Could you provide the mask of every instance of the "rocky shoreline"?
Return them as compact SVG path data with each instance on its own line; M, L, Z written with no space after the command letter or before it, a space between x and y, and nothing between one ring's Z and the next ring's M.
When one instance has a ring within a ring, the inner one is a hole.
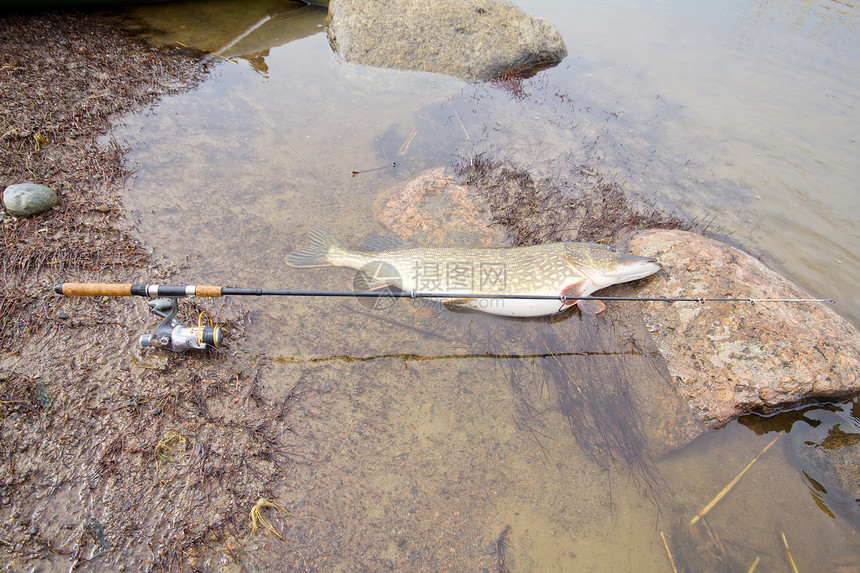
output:
M175 270L170 261L155 261L125 220L120 196L129 171L120 146L110 138L110 123L157 100L162 95L194 87L206 74L199 53L181 48L154 49L129 37L110 16L97 13L56 11L0 15L0 133L0 189L26 181L46 185L57 192L59 204L40 214L4 215L0 221L3 285L0 295L0 560L11 570L35 569L142 570L198 566L240 551L251 532L247 514L258 500L266 497L285 464L278 442L284 431L285 398L267 395L256 360L229 350L199 358L140 354L136 342L142 324L149 320L140 301L113 299L75 299L55 296L50 285L68 280L117 282L168 279ZM240 314L219 307L218 316L231 327L233 340L241 338ZM206 308L192 303L184 311L182 320ZM200 550L214 543L226 548L221 553ZM11 193L3 199L15 210Z

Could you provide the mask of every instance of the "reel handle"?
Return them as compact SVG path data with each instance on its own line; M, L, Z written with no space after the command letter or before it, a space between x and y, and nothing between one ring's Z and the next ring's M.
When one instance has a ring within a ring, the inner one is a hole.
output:
M222 297L222 286L192 285L185 286L108 283L74 283L70 282L56 285L53 290L58 294L69 296L141 296L154 298L165 297L173 298L190 296L203 297Z

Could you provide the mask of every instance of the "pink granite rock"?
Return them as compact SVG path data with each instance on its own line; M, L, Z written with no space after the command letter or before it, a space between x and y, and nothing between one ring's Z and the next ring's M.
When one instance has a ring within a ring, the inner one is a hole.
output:
M657 347L667 362L675 390L685 398L695 418L706 428L718 428L740 415L750 411L771 412L803 402L841 398L860 391L860 332L825 303L672 303L654 302L641 305L644 319ZM744 252L712 239L684 231L647 231L636 234L627 242L627 250L634 254L656 256L665 269L637 289L637 296L679 297L807 298L811 295Z
M505 234L498 226L492 224L487 205L478 194L454 182L453 176L443 167L426 170L404 186L397 186L380 194L375 205L377 219L392 235L426 245L497 246L508 245Z

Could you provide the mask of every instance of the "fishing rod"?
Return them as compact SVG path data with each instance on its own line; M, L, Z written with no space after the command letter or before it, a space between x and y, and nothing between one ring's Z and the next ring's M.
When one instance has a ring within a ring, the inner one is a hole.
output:
M204 311L199 315L197 327L186 327L177 320L178 299L189 297L264 296L436 299L456 299L460 298L526 300L557 300L562 304L572 304L579 301L691 302L703 303L834 303L834 299L814 298L697 297L655 297L581 296L524 294L484 294L406 291L389 289L370 291L349 290L341 291L244 288L207 285L175 285L112 283L80 283L69 282L56 285L53 290L58 294L68 296L138 296L154 299L148 302L151 312L163 318L154 333L140 336L140 344L145 347L153 347L182 352L189 349L219 348L223 341L223 331L220 326L214 326L209 316L209 326L203 325L203 316L209 314Z

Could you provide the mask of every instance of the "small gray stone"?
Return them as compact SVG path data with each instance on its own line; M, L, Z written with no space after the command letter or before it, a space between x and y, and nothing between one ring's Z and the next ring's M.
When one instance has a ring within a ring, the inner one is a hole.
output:
M6 211L10 214L17 217L27 217L44 212L59 203L59 198L54 190L44 185L32 183L13 184L3 191L3 201Z

